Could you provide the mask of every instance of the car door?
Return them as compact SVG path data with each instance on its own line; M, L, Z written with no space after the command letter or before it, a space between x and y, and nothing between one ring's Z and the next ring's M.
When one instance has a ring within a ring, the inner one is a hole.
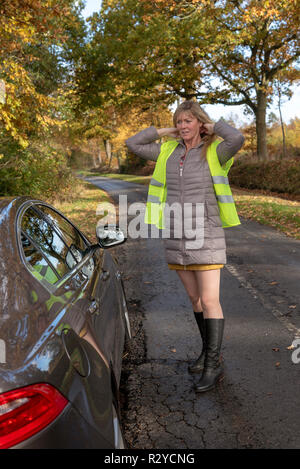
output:
M113 363L116 329L120 320L120 311L117 292L118 285L116 284L117 274L111 255L106 251L100 248L93 251L93 255L87 256L86 262L81 268L76 275L70 279L74 282L79 283L82 290L76 305L80 305L80 309L83 313L86 320L85 326L89 325L89 330L94 336L103 357L107 363ZM83 257L86 251L90 250L90 243L82 236L78 230L64 219L57 213L45 206L39 206L39 208L64 235L70 247L67 257L67 262L72 268L75 256L76 262L83 262ZM87 277L87 282L82 281L82 280Z
M98 299L99 307L96 313L91 316L92 325L93 329L98 337L102 336L102 347L114 373L117 384L120 381L122 354L124 346L125 328L124 305L121 301L122 288L120 278L120 274L111 255L107 250L102 253L102 262L97 265L99 270L94 287L94 292L93 296ZM105 324L106 331L103 335L103 324Z
M35 347L41 347L49 335L47 331L50 327L60 333L63 347L73 370L75 370L77 378L70 379L70 374L68 369L63 380L59 385L89 422L93 426L110 441L113 441L111 377L106 349L110 348L106 338L112 326L111 322L106 322L107 314L98 314L99 298L99 274L102 270L103 258L103 250L91 251L89 242L72 223L47 204L31 204L23 210L20 226L24 257L24 261L34 277L40 282L48 293L47 299L44 303L46 313L45 322L45 330ZM94 314L98 317L96 330L92 319ZM94 295L97 289L98 298Z

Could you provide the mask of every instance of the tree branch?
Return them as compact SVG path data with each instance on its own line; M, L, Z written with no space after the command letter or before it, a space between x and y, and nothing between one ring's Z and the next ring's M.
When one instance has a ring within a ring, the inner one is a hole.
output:
M270 72L266 75L269 81L270 80L276 75L276 73L285 68L289 65L295 61L295 58L300 56L300 49L294 56L283 62L282 62L272 69L271 68Z
M227 82L237 91L245 97L245 103L242 103L248 105L252 108L254 104L252 102L250 97L245 90L237 86L237 84L232 80L221 72L215 64L212 64L213 69L217 72L219 76L220 76Z

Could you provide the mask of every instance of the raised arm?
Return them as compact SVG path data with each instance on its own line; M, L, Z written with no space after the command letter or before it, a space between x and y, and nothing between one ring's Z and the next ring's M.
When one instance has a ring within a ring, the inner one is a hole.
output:
M152 126L141 131L135 135L127 139L125 142L129 150L133 153L145 159L150 160L156 161L160 152L161 144L154 142L161 137L160 136L157 130L154 126Z
M242 133L237 129L233 127L227 123L222 118L216 122L214 126L214 133L219 136L221 136L224 140L220 142L216 150L221 166L239 151L243 144L245 139Z

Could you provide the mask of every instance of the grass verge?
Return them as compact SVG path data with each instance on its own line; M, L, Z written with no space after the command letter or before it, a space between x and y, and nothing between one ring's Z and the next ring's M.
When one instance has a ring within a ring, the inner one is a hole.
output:
M287 200L281 198L276 196L257 194L255 190L232 188L233 195L235 200L238 212L241 216L272 227L295 239L300 239L300 202ZM107 201L111 202L106 193L85 182L82 182L82 189L77 199L56 206L64 213L93 240L95 240L95 228L97 221L96 211L97 205L101 202ZM141 176L122 174L99 174L88 171L81 171L76 173L85 176L97 176L109 177L135 183L148 185L152 176Z
M95 234L96 225L99 220L99 215L96 215L96 211L99 204L105 202L113 203L107 193L85 181L80 181L79 185L76 189L76 192L70 200L61 202L57 201L52 204L55 207L70 219L93 243L97 242Z
M276 196L256 195L255 191L234 189L232 190L238 213L244 217L272 227L295 239L300 239L300 203L296 201L289 201Z

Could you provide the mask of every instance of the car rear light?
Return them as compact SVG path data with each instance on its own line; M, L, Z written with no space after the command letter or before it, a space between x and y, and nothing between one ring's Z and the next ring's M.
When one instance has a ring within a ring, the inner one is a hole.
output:
M17 444L32 436L50 424L63 410L68 403L67 399L58 392L55 388L48 384L42 383L28 386L4 393L0 395L0 449L8 448Z

